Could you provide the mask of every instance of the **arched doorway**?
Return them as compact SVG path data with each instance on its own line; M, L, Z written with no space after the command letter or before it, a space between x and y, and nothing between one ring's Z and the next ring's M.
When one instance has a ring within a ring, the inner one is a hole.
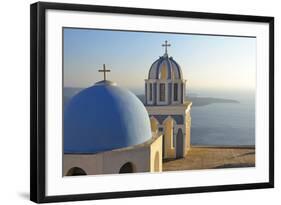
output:
M133 164L130 162L125 163L121 168L120 167L119 173L133 173L135 171L134 168Z
M78 167L74 167L72 168L67 172L66 176L74 176L87 175L87 173L82 169Z
M160 170L160 165L159 152L157 151L154 158L154 172L159 172Z
M184 140L183 133L181 127L178 131L176 138L176 158L182 158L184 155L184 146L183 148Z

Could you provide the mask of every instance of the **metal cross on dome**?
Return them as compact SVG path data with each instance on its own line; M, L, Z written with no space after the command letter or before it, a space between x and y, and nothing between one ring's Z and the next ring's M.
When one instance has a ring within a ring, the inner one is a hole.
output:
M103 72L104 74L104 81L106 81L106 72L110 72L112 70L107 70L105 66L105 64L103 64L103 69L102 70L98 70L98 72Z
M163 43L162 46L163 47L165 47L165 54L167 54L167 47L170 47L172 45L167 43L169 42L166 40L164 45Z

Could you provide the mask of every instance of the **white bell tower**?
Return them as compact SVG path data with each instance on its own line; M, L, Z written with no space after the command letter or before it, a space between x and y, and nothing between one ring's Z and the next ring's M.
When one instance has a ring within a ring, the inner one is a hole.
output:
M186 86L186 80L183 79L182 71L179 65L172 57L168 55L168 49L171 45L167 41L161 46L165 47L165 54L159 57L151 66L148 77L145 81L145 101L146 107L150 116L152 131L155 132L159 132L164 135L163 146L163 158L179 158L185 156L190 146L190 126L191 120L190 115L190 111L192 103L185 100Z

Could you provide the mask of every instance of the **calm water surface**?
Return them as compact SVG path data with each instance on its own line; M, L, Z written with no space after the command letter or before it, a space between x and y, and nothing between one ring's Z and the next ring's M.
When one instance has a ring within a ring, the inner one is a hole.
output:
M232 93L207 93L202 96L215 97L238 100L241 103L215 103L203 106L193 106L191 110L192 123L191 128L191 143L194 145L255 145L255 102L254 93Z

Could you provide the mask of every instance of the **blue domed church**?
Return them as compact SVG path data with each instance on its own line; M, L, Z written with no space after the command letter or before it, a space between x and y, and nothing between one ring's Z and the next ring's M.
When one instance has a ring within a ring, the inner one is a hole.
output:
M162 171L162 136L158 133L151 132L150 120L146 109L142 102L131 92L118 86L116 83L106 80L105 72L107 71L104 66L104 80L96 83L92 86L83 90L74 96L64 109L64 175L70 176L77 175L111 174L120 173L145 172L155 172Z
M163 135L163 150L162 148L163 158L181 158L185 156L190 147L190 131L191 121L190 112L192 103L185 100L186 88L186 80L183 79L183 74L180 66L172 57L168 55L167 47L171 46L166 40L164 45L165 51L164 55L159 57L151 66L148 75L148 79L145 80L145 103L150 119L152 132L158 134Z

